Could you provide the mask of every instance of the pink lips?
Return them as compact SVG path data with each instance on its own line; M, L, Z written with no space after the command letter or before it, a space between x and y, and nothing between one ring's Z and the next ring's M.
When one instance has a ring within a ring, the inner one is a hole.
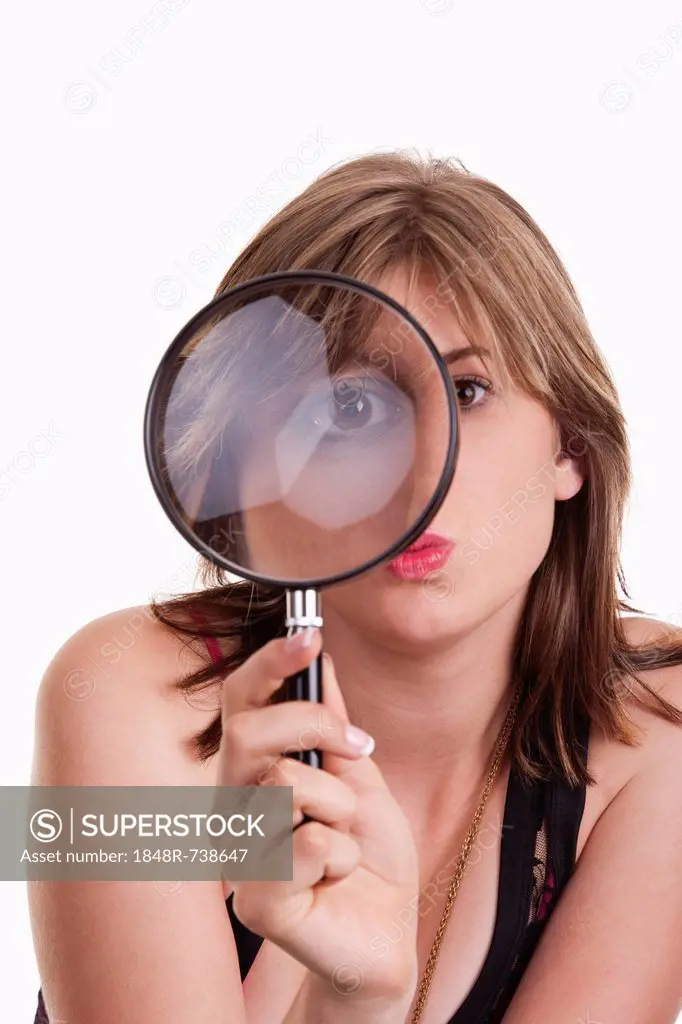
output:
M428 531L423 534L408 548L386 566L387 571L397 578L403 580L419 581L424 579L431 573L443 567L447 562L455 546L453 541L433 531Z

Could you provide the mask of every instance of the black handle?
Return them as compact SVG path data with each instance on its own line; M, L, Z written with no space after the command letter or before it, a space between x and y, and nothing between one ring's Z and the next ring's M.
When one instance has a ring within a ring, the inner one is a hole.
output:
M317 658L306 668L284 680L284 700L301 700L322 703L322 651ZM287 751L286 755L313 767L322 768L322 751L315 749L304 749L295 751ZM313 738L306 736L302 738L309 741Z

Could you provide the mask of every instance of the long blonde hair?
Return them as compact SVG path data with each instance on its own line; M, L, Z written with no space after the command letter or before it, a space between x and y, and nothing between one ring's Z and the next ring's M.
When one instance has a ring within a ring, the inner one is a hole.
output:
M434 303L447 303L468 335L484 335L505 374L546 407L558 425L563 451L582 460L587 480L572 499L556 503L554 528L547 554L533 577L517 635L514 673L525 685L512 743L512 754L524 775L537 779L556 771L573 784L592 781L578 750L577 715L586 715L609 736L631 745L639 742L628 709L633 703L682 724L682 714L639 677L642 670L682 663L682 636L676 630L657 642L632 647L625 636L620 611L636 612L629 599L619 557L621 531L631 480L627 432L612 376L591 335L578 296L559 257L531 216L500 187L466 170L458 162L399 151L363 156L330 168L267 223L249 243L223 277L217 295L252 277L284 270L311 269L335 271L372 283L398 265L409 268L412 282L426 269L438 280L437 295L414 313L427 329ZM283 632L284 591L277 588L229 581L221 569L201 558L200 577L205 590L150 604L154 615L177 633L229 638L225 657L177 683L186 692L204 688L242 663L259 645ZM220 714L196 738L197 755L206 759L219 748Z

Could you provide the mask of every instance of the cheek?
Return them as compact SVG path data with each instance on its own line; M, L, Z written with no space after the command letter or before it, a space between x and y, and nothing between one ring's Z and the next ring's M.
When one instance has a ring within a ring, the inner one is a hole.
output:
M551 536L554 517L554 500L549 479L536 475L524 479L503 495L494 496L500 500L483 503L476 511L472 510L465 529L462 534L463 542L458 549L458 564L465 568L495 567L495 579L527 580L539 566L546 552Z
M555 507L554 472L550 435L545 424L540 422L519 432L510 429L494 432L499 442L494 448L489 444L463 443L455 479L439 519L450 527L458 541L455 561L459 571L473 578L485 566L494 567L496 580L527 581L544 558L551 536ZM485 581L490 587L492 576L485 574Z

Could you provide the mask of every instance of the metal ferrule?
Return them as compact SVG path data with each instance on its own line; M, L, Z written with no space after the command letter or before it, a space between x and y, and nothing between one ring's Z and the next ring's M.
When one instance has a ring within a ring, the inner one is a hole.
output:
M304 590L286 590L286 616L285 625L291 630L312 626L320 628L323 624L321 609L321 595L319 591L312 589Z

